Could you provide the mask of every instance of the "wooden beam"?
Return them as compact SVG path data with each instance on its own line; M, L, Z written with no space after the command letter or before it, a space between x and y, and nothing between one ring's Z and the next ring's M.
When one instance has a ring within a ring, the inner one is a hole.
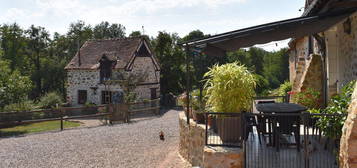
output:
M342 2L334 2L330 4L329 5L329 9L336 8L350 8L357 7L357 1L344 1Z

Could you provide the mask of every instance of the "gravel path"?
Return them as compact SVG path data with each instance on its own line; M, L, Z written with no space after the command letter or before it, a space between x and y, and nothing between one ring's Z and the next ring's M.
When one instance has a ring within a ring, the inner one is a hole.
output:
M157 118L141 121L129 124L123 124L111 126L104 126L93 128L85 128L68 130L61 132L47 133L30 135L23 137L19 137L0 139L0 167L55 167L121 167L125 168L154 167L164 168L171 167L176 167L181 168L190 167L178 155L179 130L178 125L178 115L179 111L171 110L162 116ZM165 141L159 140L159 133L162 129L165 135Z

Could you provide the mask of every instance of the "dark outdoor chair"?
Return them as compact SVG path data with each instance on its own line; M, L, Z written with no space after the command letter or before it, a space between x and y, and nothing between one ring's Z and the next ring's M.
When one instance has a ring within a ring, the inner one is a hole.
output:
M272 135L272 129L273 131L272 124L272 119L271 117L262 115L263 116L257 116L257 128L258 134L262 134L264 138L264 135ZM255 104L268 103L277 103L275 102L280 100L278 99L282 99L283 102L288 103L289 101L289 100L288 96L266 96L262 97L256 97L253 99L253 103ZM271 143L271 139L269 137L269 143ZM268 125L268 129L267 131L267 127Z
M300 151L300 122L301 124L300 117L298 116L276 116L274 122L277 122L276 125L275 141L277 149L278 150L279 150L281 143L280 139L282 136L283 135L292 135L293 132L294 136L295 142L294 144L297 146L297 150ZM292 144L293 143L288 143L288 145Z
M253 131L253 127L256 127L257 132L260 145L261 143L261 134L262 132L255 116L247 116L246 119L246 133L245 138L246 140L249 136L249 134L251 131L253 136L254 135Z
M272 130L272 128L270 128L271 124L271 121L269 117L267 116L257 116L257 121L258 125L257 127L258 135L261 134L264 136L264 135L268 135L271 134ZM268 103L275 103L275 100L260 100L255 104ZM267 129L267 123L268 125L268 132Z

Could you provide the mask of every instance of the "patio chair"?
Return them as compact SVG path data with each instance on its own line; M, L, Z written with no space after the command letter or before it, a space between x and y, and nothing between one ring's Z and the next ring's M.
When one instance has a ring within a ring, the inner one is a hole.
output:
M253 132L252 136L253 134L254 136L253 130L253 127L256 127L257 132L258 136L259 143L261 144L261 134L262 132L255 116L247 116L246 119L246 133L245 138L246 140L249 136L250 131L252 134Z
M300 151L300 117L298 116L276 116L274 121L276 126L274 135L275 143L277 150L279 150L281 143L280 137L281 139L282 135L292 135L292 132L294 135L295 143L288 143L288 145L289 145L293 144L297 146L297 150Z

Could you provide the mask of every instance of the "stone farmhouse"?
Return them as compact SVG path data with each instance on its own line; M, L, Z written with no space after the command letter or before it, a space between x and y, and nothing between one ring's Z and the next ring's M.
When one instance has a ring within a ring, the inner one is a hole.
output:
M82 105L86 103L103 104L108 104L114 101L118 103L122 102L126 89L123 81L127 81L131 85L135 85L129 81L135 78L140 78L133 88L132 93L136 94L138 99L157 99L160 92L160 69L159 64L152 51L151 50L147 41L144 37L135 37L131 38L110 39L100 40L90 40L84 43L83 45L65 68L68 77L67 92L67 102L74 106ZM113 82L115 81L121 81L123 82Z
M321 93L321 103L325 105L332 96L338 93L343 86L350 81L357 78L357 14L356 12L324 31L314 35L293 39L290 43L290 56L289 61L290 65L290 80L293 84L293 91L298 92L307 88L313 88ZM338 8L351 7L352 3L338 4L338 2L330 0L307 0L303 16L316 15L329 9L330 11Z

